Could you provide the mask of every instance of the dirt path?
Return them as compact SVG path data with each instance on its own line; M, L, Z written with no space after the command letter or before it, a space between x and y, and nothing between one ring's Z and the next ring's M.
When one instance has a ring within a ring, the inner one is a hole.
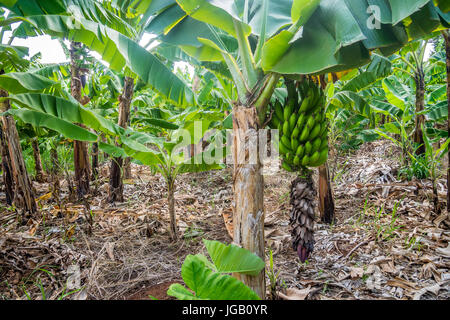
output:
M126 203L115 206L106 203L107 167L103 168L102 179L96 183L98 195L89 200L91 208L87 209L81 204L63 203L62 210L57 206L48 184L35 184L40 199L41 215L24 226L18 224L15 214L3 208L0 214L0 299L58 299L151 299L167 299L166 290L172 282L181 282L180 269L186 254L206 253L201 238L230 242L221 213L231 213L231 170L185 175L179 179L175 196L179 228L185 237L177 244L169 241L165 184L159 176L153 176L146 167L133 165L133 179L125 184ZM296 176L285 173L265 177L266 246L274 252L275 271L280 273L277 287L282 297L293 297L311 299L450 299L450 246L449 217L445 214L438 216L432 213L431 186L429 181L397 181L396 151L387 143L376 142L363 146L356 154L337 160L334 185L337 221L333 226L316 223L315 250L310 260L302 265L290 245L288 194L290 182ZM441 201L445 203L445 183L442 179L439 186ZM87 218L91 212L95 223L90 227Z

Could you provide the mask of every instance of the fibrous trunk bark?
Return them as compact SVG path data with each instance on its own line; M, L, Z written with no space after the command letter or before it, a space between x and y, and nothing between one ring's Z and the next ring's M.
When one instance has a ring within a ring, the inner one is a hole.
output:
M448 138L450 138L450 31L446 30L447 31L443 31L446 47L446 59L447 81L447 91L448 111L448 124L447 122L448 130ZM447 212L449 212L450 214L450 150L449 148L448 154L448 158L447 179Z
M119 157L120 158L113 158L111 161L110 173L109 188L109 193L108 198L109 202L123 202L123 176L122 171L124 159ZM133 94L134 86L134 81L131 77L126 77L124 84L123 92L119 99L120 99L119 108L119 116L118 125L126 129L128 123L130 112L130 107Z
M50 155L52 164L51 168L51 172L53 175L57 175L58 174L60 170L60 166L57 149L56 147L52 147L50 151Z
M419 146L415 153L417 155L421 155L425 153L425 143L424 143L422 127L425 123L425 119L424 115L418 113L424 110L425 104L425 84L424 73L421 67L419 67L415 74L416 92L416 113L415 124L414 141L417 147Z
M23 156L18 133L16 127L15 119L9 115L1 117L3 132L8 148L10 164L8 165L11 171L12 178L14 185L12 202L15 206L22 214L25 217L34 214L37 210L34 193L31 181L27 172ZM7 100L0 103L0 112L4 112L10 109L10 102ZM0 97L7 97L8 93L5 91L0 89Z
M124 175L124 179L132 179L131 166L131 159L132 158L128 157L124 159L123 169Z
M98 163L99 153L98 142L94 142L92 145L92 158L91 156L92 164L92 174L91 179L93 180L97 179L98 175Z
M234 197L233 212L234 234L234 243L256 254L265 260L264 249L264 220L265 216L264 212L263 197L264 185L260 155L259 144L259 135L258 131L259 127L258 116L256 109L252 107L235 106L233 112L233 145L232 150L234 165L234 180L233 187ZM252 289L263 299L265 298L265 275L264 270L258 276L251 276L240 274L234 274L235 277L239 279L245 284Z
M329 170L327 161L325 164L319 167L319 210L322 222L330 224L334 222L335 216L335 210L334 199L331 186Z
M175 185L171 178L169 178L167 182L168 202L168 206L170 221L170 234L173 241L177 241L178 239L178 230L176 221L175 204L174 191L175 193Z
M41 183L44 182L44 173L42 165L41 155L40 154L39 143L38 138L33 138L32 140L32 144L33 154L35 165L35 174L36 172L35 179L36 181Z
M9 154L8 147L5 136L3 127L0 121L0 141L1 139L0 149L2 158L2 162L3 180L5 186L6 202L8 205L12 205L12 203L14 196L13 189L14 191L14 183L12 174L11 169L11 162Z
M74 141L74 159L75 181L79 198L81 198L90 192L90 166L86 142L78 141ZM81 44L77 42L71 42L71 47L70 51L71 59L71 93L74 98L81 103L82 102L81 89L81 75L78 61L80 57L77 51L81 48ZM81 124L77 124L81 127L86 127Z

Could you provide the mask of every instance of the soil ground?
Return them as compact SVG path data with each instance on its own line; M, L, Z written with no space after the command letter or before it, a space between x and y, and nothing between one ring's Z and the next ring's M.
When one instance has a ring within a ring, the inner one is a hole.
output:
M102 168L99 179L93 184L93 195L83 203L69 202L66 182L62 180L60 197L52 193L52 183L34 184L39 200L40 213L22 225L17 213L6 207L4 194L0 195L2 206L0 213L0 299L153 299L172 299L165 293L171 283L182 283L180 269L187 254L206 253L201 238L231 243L223 217L231 217L232 185L232 170L183 175L179 178L175 195L178 224L182 238L176 243L170 242L165 185L160 176L152 174L146 166L132 166L133 179L126 181L125 190L126 202L114 205L106 203L108 168L107 162ZM336 206L336 222L332 225L322 224L317 216L315 228L315 250L307 263L301 264L290 243L289 214L289 185L296 175L283 172L265 177L265 225L266 247L273 252L275 273L279 272L274 299L450 299L450 219L445 207L446 182L443 178L439 180L438 189L442 210L440 214L433 213L431 181L427 180L399 181L398 150L387 142L377 142L363 145L358 151L329 160ZM268 298L273 297L268 288Z

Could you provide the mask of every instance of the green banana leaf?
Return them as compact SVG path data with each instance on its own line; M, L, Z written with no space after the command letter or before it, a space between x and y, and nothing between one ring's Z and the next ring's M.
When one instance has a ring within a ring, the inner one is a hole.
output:
M44 127L59 132L67 138L80 141L84 141L93 142L97 141L98 136L94 134L85 129L66 121L54 116L44 113L32 110L22 109L10 109L4 114L8 114L20 119L20 120L24 122L32 125L35 127Z
M195 297L202 299L219 300L259 300L259 297L254 292L241 282L235 278L215 272L206 267L204 260L192 255L188 255L183 263L181 272L184 282L191 290L195 292ZM167 294L176 294L178 290L169 290Z
M34 93L26 93L9 96L10 99L21 106L56 117L71 123L81 123L92 129L114 135L119 136L125 133L124 129L111 121L106 119L82 106L76 101L71 101L51 95Z
M111 69L121 72L126 65L129 68L154 89L175 103L181 105L186 105L193 102L194 96L190 88L179 78L174 74L160 61L152 54L140 46L134 41L117 31L92 21L81 19L77 20L70 16L56 15L42 15L40 16L30 16L26 17L26 22L22 23L14 32L15 35L22 37L36 35L34 30L30 26L49 34L61 38L66 37L70 40L83 43L92 50L98 52L106 62L108 62Z
M24 72L11 72L1 75L0 76L0 87L7 91L11 94L17 94L27 92L36 92L41 91L57 84L57 83L47 78L40 75L34 73Z
M372 61L369 65L365 71L354 77L343 86L342 89L344 91L349 91L358 92L368 87L373 84L377 81L391 74L391 70L392 64L389 59L379 55L373 53L372 57Z
M265 265L264 261L260 257L249 251L232 244L226 245L218 241L211 241L204 239L202 239L212 260L218 272L225 273L234 273L234 272L251 275L255 276L261 272Z

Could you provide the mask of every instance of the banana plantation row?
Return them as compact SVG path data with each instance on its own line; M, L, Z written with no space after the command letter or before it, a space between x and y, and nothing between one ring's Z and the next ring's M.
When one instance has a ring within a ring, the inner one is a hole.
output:
M450 94L449 78L450 66L450 7L448 1L415 0L399 2L395 0L366 1L322 0L263 0L259 1L171 0L0 0L0 92L2 169L7 203L17 212L24 223L39 212L29 174L38 182L51 181L54 193L59 191L61 178L66 176L72 197L83 203L98 175L100 162L110 161L108 202L124 202L124 180L131 177L130 162L146 165L166 181L171 238L178 239L174 195L177 177L184 173L224 169L224 164L197 161L205 152L214 153L223 142L223 135L203 136L211 128L221 132L232 128L233 191L233 246L204 241L214 265L203 256L191 256L182 267L200 265L205 268L206 280L218 285L225 276L229 286L221 289L223 297L205 289L194 296L180 284L170 288L171 294L179 298L265 298L264 182L259 152L255 159L249 154L249 143L264 128L278 129L278 147L282 170L299 173L290 190L292 246L303 263L312 254L314 246L313 232L316 190L311 178L316 167L319 173L319 211L324 222L333 223L335 209L331 184L335 171L329 169L328 158L377 139L389 139L402 150L401 173L405 178L432 178L434 194L434 210L437 214L443 207L438 198L436 182L449 144L447 123ZM70 62L58 64L41 64L39 55L30 57L28 48L14 45L14 39L35 37L44 34L59 39ZM176 150L184 131L191 137L181 145L188 148L190 160ZM195 70L192 74L174 67L181 61ZM148 33L154 36L144 46L141 41ZM101 56L101 62L92 56L93 51ZM195 280L184 280L189 287ZM224 251L230 260L223 261Z

